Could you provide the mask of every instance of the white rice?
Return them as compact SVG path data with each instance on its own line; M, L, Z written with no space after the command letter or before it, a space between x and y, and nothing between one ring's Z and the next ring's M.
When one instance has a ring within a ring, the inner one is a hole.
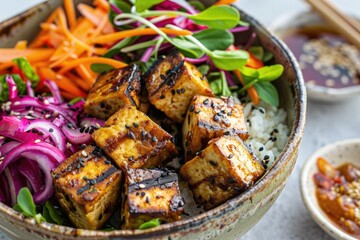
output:
M279 155L286 144L289 136L289 130L285 123L287 113L283 109L279 109L263 102L261 102L259 106L255 106L251 103L246 103L244 107L244 114L246 121L247 129L249 133L249 137L246 142L252 150L255 155L267 165L267 167L270 167Z

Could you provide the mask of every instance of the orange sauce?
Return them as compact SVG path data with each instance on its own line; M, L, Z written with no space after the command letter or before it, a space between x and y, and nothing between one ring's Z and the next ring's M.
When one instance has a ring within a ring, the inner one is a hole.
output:
M335 223L342 229L356 238L360 240L360 168L357 167L351 164L345 164L337 168L335 168L323 158L318 158L318 164L319 172L314 175L315 184L317 185L316 194L319 206L327 215Z

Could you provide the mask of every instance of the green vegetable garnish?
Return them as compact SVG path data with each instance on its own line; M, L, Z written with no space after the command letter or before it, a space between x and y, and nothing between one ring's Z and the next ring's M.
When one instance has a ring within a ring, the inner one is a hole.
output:
M140 225L139 228L140 229L147 229L155 227L160 226L160 221L157 217L157 219L153 219Z
M7 74L0 76L0 102L4 102L8 100L9 94L9 89L8 84L6 81ZM26 86L24 82L22 81L21 77L17 74L10 74L14 81L17 86L17 90L19 95L24 95L26 91Z
M24 80L30 80L32 87L35 88L39 82L40 80L40 79L35 70L27 60L26 58L23 57L19 58L13 59L13 61L20 69L24 74L27 79Z
M114 69L114 67L110 65L106 64L103 64L95 63L90 65L91 70L96 73L101 73L110 71L110 70Z
M164 1L165 0L133 0L132 3L133 1L136 8L137 13L138 12L142 12L150 8L155 5L160 3Z
M224 72L214 72L209 74L208 79L211 88L215 95L220 96L232 96L232 93L227 83L226 77Z

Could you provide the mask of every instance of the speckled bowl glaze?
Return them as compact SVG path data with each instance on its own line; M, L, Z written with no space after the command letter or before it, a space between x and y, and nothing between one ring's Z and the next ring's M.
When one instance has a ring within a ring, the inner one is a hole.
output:
M243 20L248 21L258 36L260 43L275 55L275 62L284 65L285 69L283 76L275 84L281 96L280 105L288 114L287 123L290 130L289 141L276 162L256 184L247 191L216 208L193 217L176 222L162 225L158 227L146 230L91 231L60 226L47 223L36 224L33 219L27 218L8 207L0 203L0 228L14 239L40 239L44 238L65 239L169 239L208 239L212 238L227 239L237 239L243 235L256 224L269 209L277 198L284 186L294 166L298 153L298 149L302 138L305 123L306 99L305 87L300 70L294 57L285 45L275 36L271 34L255 20L245 13L241 12ZM0 47L12 47L20 39L32 39L39 30L39 24L62 2L57 0L51 0L33 8L18 16L0 24ZM237 40L245 39L245 36L238 35ZM87 1L74 1L78 2L89 2Z
M353 240L357 239L349 235L336 225L321 209L318 203L315 192L316 188L313 178L314 174L318 172L317 163L317 157L323 157L336 167L340 166L346 163L351 163L357 166L360 166L360 139L352 139L338 142L328 145L320 149L313 153L304 165L301 174L301 191L303 200L312 217L319 226L330 235L336 239L340 240Z
M280 38L288 33L293 30L301 28L305 26L321 26L326 25L325 21L318 15L313 12L303 12L299 13L293 13L286 15L281 16L273 22L270 26L271 31L280 36ZM360 94L360 85L341 88L333 88L322 86L306 84L307 92L309 99L325 102L337 102L346 100L351 98L355 95Z

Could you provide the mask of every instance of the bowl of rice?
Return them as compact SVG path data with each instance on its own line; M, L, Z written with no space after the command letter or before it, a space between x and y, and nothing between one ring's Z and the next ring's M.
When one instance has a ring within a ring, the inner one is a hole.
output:
M305 86L300 69L295 58L284 43L253 18L239 9L242 20L250 24L252 33L256 34L258 43L274 56L272 62L280 64L285 68L282 76L273 83L279 93L279 108L262 102L256 105L247 99L241 99L247 129L249 136L246 143L252 151L263 163L266 167L266 172L256 183L243 193L210 210L206 211L196 205L187 203L184 211L190 215L178 221L161 225L157 227L143 230L86 230L44 222L38 223L32 218L28 218L5 205L0 202L0 229L13 238L22 239L48 239L52 238L65 239L179 239L208 239L212 238L231 239L237 239L242 236L256 224L272 206L284 187L295 165L305 125L306 109L306 93ZM12 46L21 39L33 39L39 26L61 2L59 1L51 0L40 4L15 17L0 24L0 48ZM239 33L236 38L249 38ZM182 194L185 199L191 194L186 192ZM77 3L90 1L74 1ZM206 4L212 1L202 1Z

